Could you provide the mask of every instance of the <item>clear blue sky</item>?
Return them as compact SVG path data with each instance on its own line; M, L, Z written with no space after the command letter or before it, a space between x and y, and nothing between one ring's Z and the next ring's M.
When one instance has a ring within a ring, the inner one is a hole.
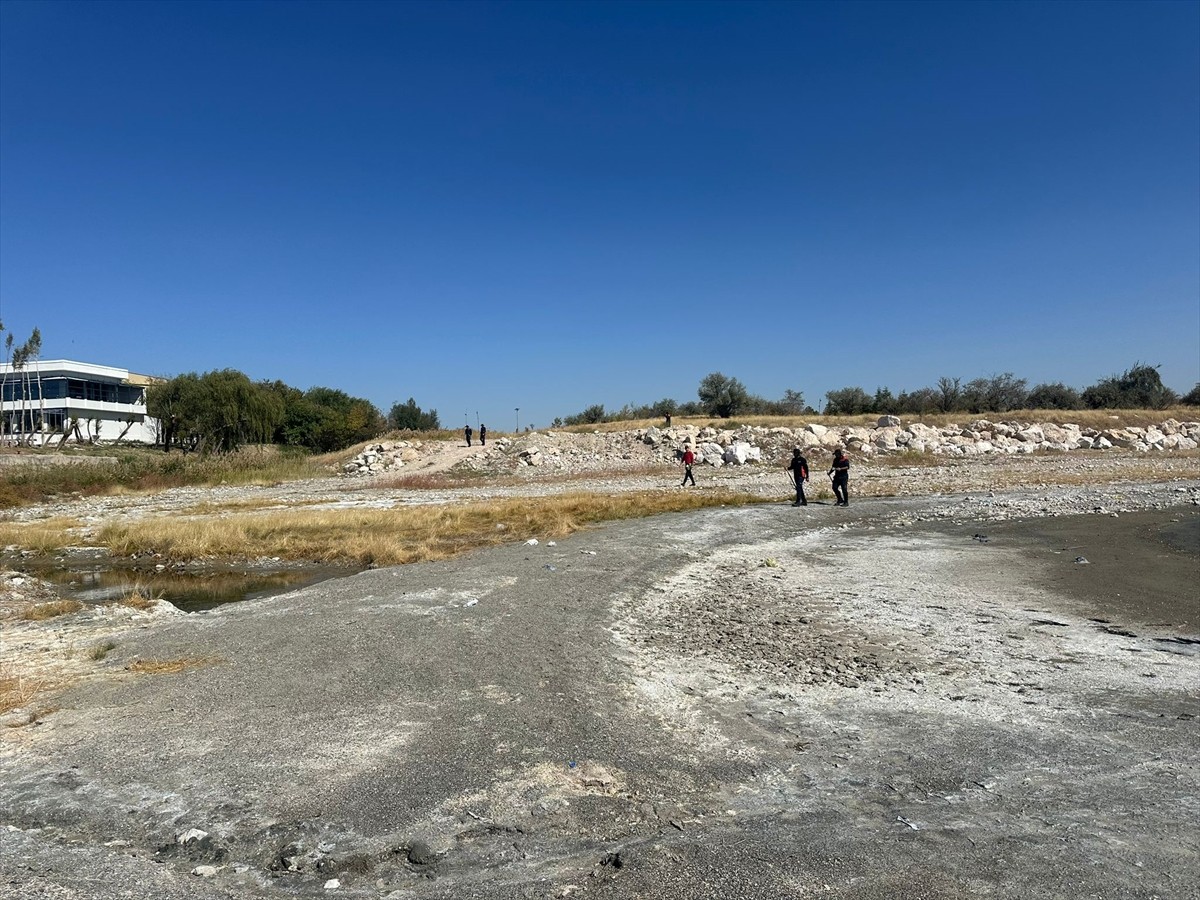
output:
M827 390L854 385L902 390L998 373L1083 387L1140 361L1159 365L1166 384L1185 392L1200 378L1200 3L1008 3L86 3L0 2L0 318L20 341L39 325L46 358L68 358L165 375L232 367L254 378L335 387L387 408L411 396L450 426L480 417L495 430L548 422L590 406L693 399L701 377L718 370L771 400L794 388L819 407Z

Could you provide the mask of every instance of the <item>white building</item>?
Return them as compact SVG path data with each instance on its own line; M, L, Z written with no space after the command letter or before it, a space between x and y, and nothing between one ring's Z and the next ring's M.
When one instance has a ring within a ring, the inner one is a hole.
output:
M124 369L65 360L38 360L16 369L10 364L0 364L0 432L6 442L30 440L34 445L56 443L69 431L68 440L92 440L155 443L158 435L158 422L146 413L146 387L157 380L149 376L137 375Z

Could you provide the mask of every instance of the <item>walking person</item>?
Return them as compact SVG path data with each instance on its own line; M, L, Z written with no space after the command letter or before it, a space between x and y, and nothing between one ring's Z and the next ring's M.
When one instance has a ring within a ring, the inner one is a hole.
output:
M464 429L464 433L467 447L472 447L472 440L473 430L468 424Z
M828 474L832 475L832 483L837 506L848 507L848 477L850 462L844 451L839 448L835 452Z
M479 434L481 446L486 446L486 438L487 430L485 424L480 424Z
M809 474L808 463L800 448L794 448L793 456L788 467L793 480L796 492L795 506L807 505L803 484L809 480Z
M692 485L697 486L693 474L693 466L695 461L695 457L690 445L685 445L685 449L682 458L682 462L685 468L684 477L680 487L685 487L690 479Z

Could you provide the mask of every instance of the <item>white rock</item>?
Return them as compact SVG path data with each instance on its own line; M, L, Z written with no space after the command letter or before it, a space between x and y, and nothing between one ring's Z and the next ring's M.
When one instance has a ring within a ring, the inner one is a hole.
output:
M885 415L880 417L877 421L876 427L880 428L891 427L899 427L902 421L897 417L893 415Z
M198 865L191 872L192 875L203 878L211 878L216 876L219 871L217 867L210 865Z

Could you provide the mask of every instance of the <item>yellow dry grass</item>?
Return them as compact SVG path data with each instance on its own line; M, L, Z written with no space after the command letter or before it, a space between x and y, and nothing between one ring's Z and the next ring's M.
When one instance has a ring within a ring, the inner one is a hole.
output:
M42 621L74 613L85 607L79 600L63 599L33 605L24 612L23 618L30 621Z
M7 671L0 672L0 714L11 712L12 710L31 706L38 698L49 692L52 686L47 680L34 677L27 677Z
M450 506L403 507L389 510L309 510L281 511L220 519L156 520L104 526L97 539L117 555L151 551L171 559L279 557L320 562L388 565L449 558L474 549L531 538L562 538L593 523L715 506L761 502L761 498L730 492L633 492L622 495L572 494L553 498L525 498Z
M0 521L0 546L15 545L35 553L52 553L72 543L72 535L84 524L77 519L61 517L25 522Z
M216 502L212 501L204 501L179 509L177 515L186 516L197 516L214 515L224 512L240 512L273 508L278 508L281 504L279 500L273 499L248 499L246 500L233 500Z
M133 591L117 600L114 605L118 605L140 610L152 608L155 604L155 600L149 591L140 587L135 587Z
M173 659L157 659L137 660L127 665L126 670L135 674L147 674L154 675L177 674L190 669L216 664L223 661L215 657L181 657Z

